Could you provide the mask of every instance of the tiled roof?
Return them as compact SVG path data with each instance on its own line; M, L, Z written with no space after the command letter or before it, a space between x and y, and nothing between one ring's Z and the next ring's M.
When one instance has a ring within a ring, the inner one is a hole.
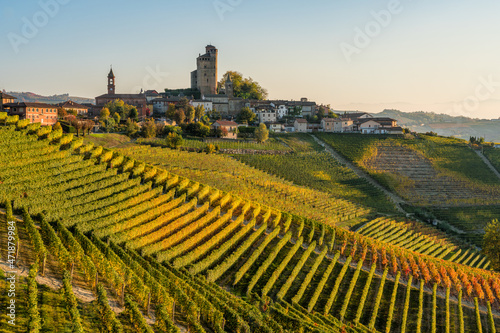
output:
M75 108L76 109L88 109L89 107L76 103L70 100L63 103L58 103L57 106L67 109Z
M1 93L2 95L2 99L17 99L17 98L11 95L5 93Z
M57 108L57 106L52 104L40 103L22 102L19 102L15 103L10 103L4 104L4 106L9 107L25 107L44 108Z
M238 126L238 124L237 123L232 121L219 120L215 122L221 126Z

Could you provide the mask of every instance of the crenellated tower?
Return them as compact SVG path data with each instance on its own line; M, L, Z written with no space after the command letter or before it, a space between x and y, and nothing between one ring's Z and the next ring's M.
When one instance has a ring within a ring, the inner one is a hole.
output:
M197 70L191 73L191 87L199 89L202 95L216 94L218 82L217 83L218 69L218 51L216 47L209 44L206 48L206 52L204 55L200 55L197 59Z

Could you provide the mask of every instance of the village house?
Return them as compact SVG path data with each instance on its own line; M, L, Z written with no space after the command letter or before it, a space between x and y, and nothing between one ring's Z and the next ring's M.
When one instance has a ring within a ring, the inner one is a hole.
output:
M192 106L196 108L196 107L200 106L200 105L204 107L205 112L211 112L213 109L213 102L212 102L208 100L203 100L199 99L201 100L193 100L191 103Z
M223 131L223 132L227 131L227 135L223 137L229 139L237 139L238 128L238 124L237 123L232 121L219 120L212 124L211 128L215 130L219 129Z
M4 110L3 109L3 104L14 103L14 100L17 99L16 97L9 95L1 91L0 92L0 111Z
M280 133L284 131L284 125L280 123L275 122L273 123L269 123L269 129L271 132Z
M307 132L308 124L307 120L303 119L295 119L294 126L295 132L300 132L305 133Z
M16 103L8 103L4 105L4 109L7 110L9 115L18 115L20 119L30 119L30 123L40 123L43 125L53 125L57 122L58 116L57 110L57 106L51 104L39 103L35 103L20 102Z
M88 113L89 107L74 102L70 100L65 102L57 104L58 107L63 109L66 111L72 110L76 111L78 116L79 115L86 116Z
M397 121L391 118L369 118L360 120L358 126L358 130L363 134L399 134L400 128L402 134L402 129L397 126Z
M323 132L334 132L334 130L335 118L323 118L321 121L321 128Z
M357 130L357 126L355 125L353 120L349 118L337 118L336 120L335 118L334 128L334 132L339 133L352 132Z
M259 123L272 123L277 121L277 116L276 111L272 110L266 110L256 111L256 113L257 119Z

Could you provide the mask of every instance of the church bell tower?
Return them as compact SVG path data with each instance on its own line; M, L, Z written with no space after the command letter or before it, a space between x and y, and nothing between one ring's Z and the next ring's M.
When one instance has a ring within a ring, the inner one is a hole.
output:
M115 93L115 77L113 73L112 68L111 68L109 73L108 76L108 94L110 95L114 95Z

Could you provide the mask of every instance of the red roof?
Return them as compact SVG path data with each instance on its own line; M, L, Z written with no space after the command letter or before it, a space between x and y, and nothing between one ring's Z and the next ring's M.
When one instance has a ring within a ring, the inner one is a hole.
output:
M232 121L219 120L215 122L221 126L238 126L238 124L237 123Z

